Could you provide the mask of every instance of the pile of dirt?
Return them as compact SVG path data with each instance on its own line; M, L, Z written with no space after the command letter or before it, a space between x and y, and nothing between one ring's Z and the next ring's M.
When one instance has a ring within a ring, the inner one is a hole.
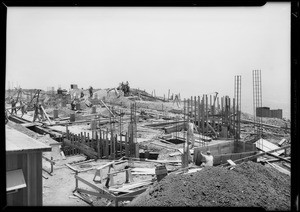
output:
M193 206L216 207L261 207L267 210L290 210L290 177L272 168L266 167L260 164L252 162L248 162L236 166L234 169L230 170L226 168L218 167L207 167L195 173L180 175L176 175L172 174L167 176L160 182L156 183L145 192L132 201L128 206Z

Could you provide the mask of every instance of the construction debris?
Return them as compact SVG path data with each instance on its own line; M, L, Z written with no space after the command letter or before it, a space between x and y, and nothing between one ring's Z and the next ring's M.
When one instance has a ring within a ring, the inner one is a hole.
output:
M240 110L240 76L235 76L235 97L220 96L218 92L181 99L179 93L174 95L169 92L162 97L156 96L155 90L149 93L144 90L129 87L129 83L120 83L118 88L98 89L79 89L73 85L70 90L60 89L56 92L46 92L39 89L31 90L19 89L7 92L6 103L6 124L41 142L52 145L52 151L48 155L43 154L43 170L49 174L42 183L47 186L43 198L44 205L67 205L114 206L123 205L146 206L228 206L263 207L268 210L288 210L289 206L290 152L290 124L287 120L272 118L260 118L244 113ZM199 153L210 151L214 158L213 167L200 167L204 160ZM195 132L187 133L189 124L195 125ZM11 103L12 97L15 102Z

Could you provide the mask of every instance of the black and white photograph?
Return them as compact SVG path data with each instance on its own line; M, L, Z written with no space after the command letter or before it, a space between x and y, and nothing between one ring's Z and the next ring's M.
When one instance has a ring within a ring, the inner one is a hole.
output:
M6 6L5 97L5 128L6 206L135 207L229 207L261 208L268 211L289 211L293 208L299 209L292 200L291 165L292 126L291 95L291 2L268 2L260 6L210 6L206 7L196 6L125 6Z

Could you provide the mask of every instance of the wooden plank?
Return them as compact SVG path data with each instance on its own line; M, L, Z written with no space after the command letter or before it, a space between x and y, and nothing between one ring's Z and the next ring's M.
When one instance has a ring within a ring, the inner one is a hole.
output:
M67 163L65 165L71 169L72 170L76 172L80 171L79 170Z
M115 198L113 194L106 193L102 193L90 191L85 189L77 188L76 190L81 193L84 193L98 197L105 198L111 200L113 200L114 202Z
M256 148L260 149L261 150L266 152L274 149L278 148L278 146L266 140L261 138L260 140L259 138L259 140L255 142ZM278 156L283 153L284 153L284 150L282 150L280 151L272 153L277 156Z
M95 185L94 185L91 183L82 178L77 175L74 175L75 179L76 179L82 182L95 190L99 192L100 190L101 192L101 188L100 188Z
M280 161L284 161L288 163L291 163L291 161L284 158L271 153L265 153L268 155L276 158L282 160Z
M226 161L232 166L235 166L236 164L230 159Z
M52 123L44 108L42 105L41 108L46 117L50 124L52 124Z

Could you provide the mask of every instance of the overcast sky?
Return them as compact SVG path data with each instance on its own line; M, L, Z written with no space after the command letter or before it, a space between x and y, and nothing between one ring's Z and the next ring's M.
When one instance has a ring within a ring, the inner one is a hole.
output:
M7 44L6 87L18 84L23 88L36 88L45 89L51 86L69 89L71 84L76 84L80 87L108 88L115 87L122 81L128 81L131 87L143 89L151 93L155 88L156 95L168 94L168 89L175 93L180 92L182 97L207 94L217 91L220 96L227 95L233 97L234 91L234 75L242 75L242 111L253 113L252 69L261 69L262 85L262 104L273 109L282 108L284 116L289 118L290 114L290 3L268 3L262 7L207 7L203 8L197 7L182 8L178 7L162 8L153 7L145 8L141 7L137 8L87 7L80 8L52 7L8 7L7 20Z

